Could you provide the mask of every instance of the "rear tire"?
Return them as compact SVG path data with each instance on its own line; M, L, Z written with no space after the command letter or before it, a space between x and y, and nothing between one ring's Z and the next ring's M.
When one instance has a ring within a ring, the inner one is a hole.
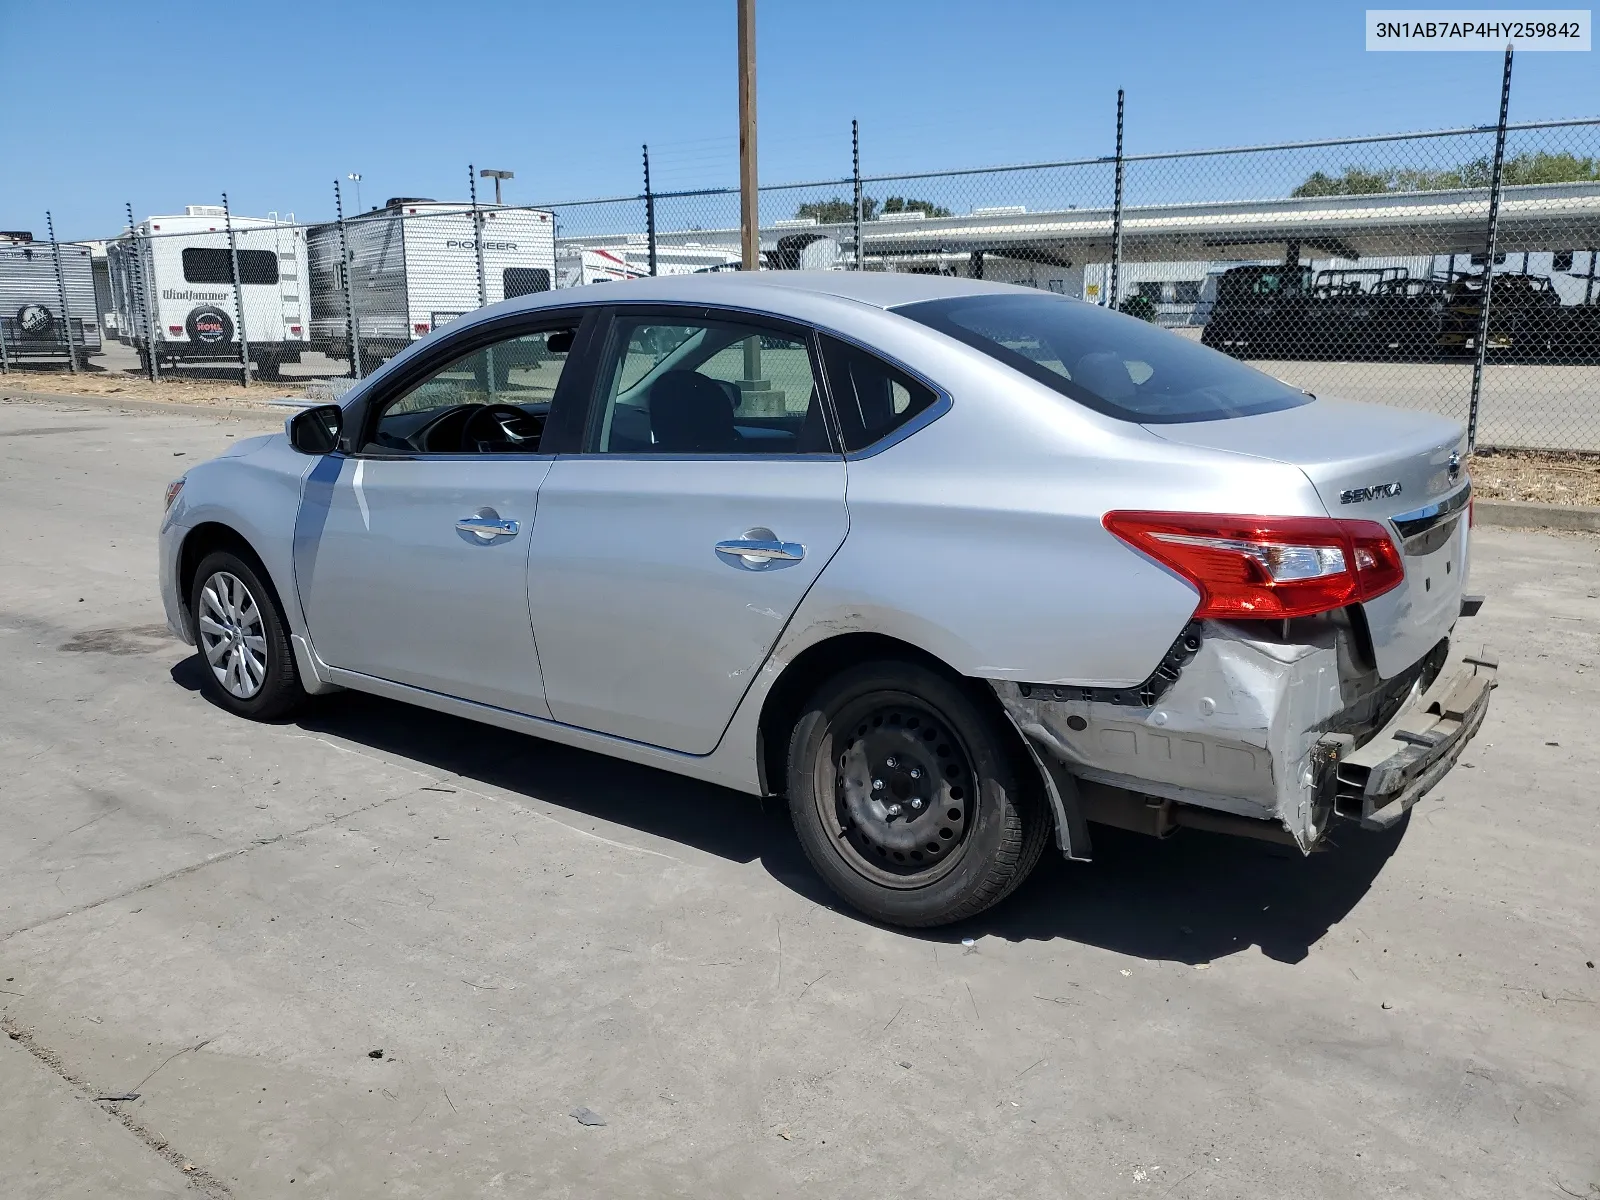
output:
M846 903L878 921L905 927L930 927L958 921L996 905L1025 880L1042 854L1050 825L1019 756L1014 736L957 682L912 662L880 661L849 669L825 683L807 704L791 735L788 759L789 807L800 843L819 874Z
M205 556L196 572L190 596L191 630L202 659L202 693L220 707L242 717L265 721L287 716L306 701L283 617L273 592L265 584L256 565L233 551L217 551Z

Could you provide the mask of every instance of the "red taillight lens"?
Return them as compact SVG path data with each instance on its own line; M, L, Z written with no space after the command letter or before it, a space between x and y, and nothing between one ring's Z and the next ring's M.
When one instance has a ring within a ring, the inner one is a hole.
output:
M1115 536L1181 575L1198 589L1201 600L1194 616L1225 619L1288 618L1317 614L1375 598L1402 583L1405 568L1388 530L1379 522L1325 518L1275 517L1120 511L1106 514L1102 524Z
M179 325L169 325L168 328L170 333L174 335L181 335L183 332L183 326Z
M416 334L423 335L429 333L430 327L428 323L415 323L413 327Z

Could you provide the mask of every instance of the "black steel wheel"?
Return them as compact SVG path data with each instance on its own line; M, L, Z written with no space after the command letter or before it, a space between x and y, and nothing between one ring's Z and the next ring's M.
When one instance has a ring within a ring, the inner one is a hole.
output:
M996 714L974 701L964 685L917 663L886 662L863 665L829 680L809 702L791 737L789 760L789 809L803 848L824 879L850 905L886 923L915 927L945 924L977 913L1002 899L1026 877L1042 851L1049 825L1024 767L1019 770L1019 748Z
M835 717L834 771L833 788L814 795L820 818L837 826L837 836L852 868L885 887L920 887L955 868L965 850L975 794L971 756L947 722L926 703L908 696L878 693L858 697Z

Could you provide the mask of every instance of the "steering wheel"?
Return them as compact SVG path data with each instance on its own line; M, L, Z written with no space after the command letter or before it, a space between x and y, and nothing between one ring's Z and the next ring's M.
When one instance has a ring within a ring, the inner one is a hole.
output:
M460 451L464 453L476 452L482 443L498 444L513 448L526 448L531 451L537 443L537 437L530 437L516 432L514 426L523 425L529 421L529 414L513 405L490 404L477 407L463 424L460 437Z

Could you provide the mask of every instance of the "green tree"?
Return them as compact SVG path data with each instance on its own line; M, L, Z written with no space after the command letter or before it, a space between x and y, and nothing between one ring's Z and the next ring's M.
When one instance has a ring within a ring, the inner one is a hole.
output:
M1391 190L1390 173L1372 171L1356 166L1347 166L1339 176L1331 176L1322 171L1315 171L1301 184L1292 191L1291 196L1297 198L1380 193Z
M1587 156L1581 158L1569 152L1551 153L1541 151L1533 153L1517 155L1505 163L1504 182L1518 184L1533 184L1600 180L1600 159Z
M1400 192L1419 192L1490 186L1493 165L1487 157L1480 157L1454 167L1441 169L1395 168L1376 170L1355 165L1346 166L1338 176L1315 170L1290 194L1296 198ZM1600 159L1570 153L1537 151L1519 154L1505 160L1503 178L1507 185L1535 184L1600 180Z
M954 214L949 208L933 204L929 201L897 196L889 196L883 204L883 213L899 213L921 211L929 217L948 217Z
M844 224L854 220L854 210L852 201L838 196L827 200L802 203L795 212L796 219L814 218L819 224ZM875 219L879 201L870 196L862 195L862 215L864 220Z

